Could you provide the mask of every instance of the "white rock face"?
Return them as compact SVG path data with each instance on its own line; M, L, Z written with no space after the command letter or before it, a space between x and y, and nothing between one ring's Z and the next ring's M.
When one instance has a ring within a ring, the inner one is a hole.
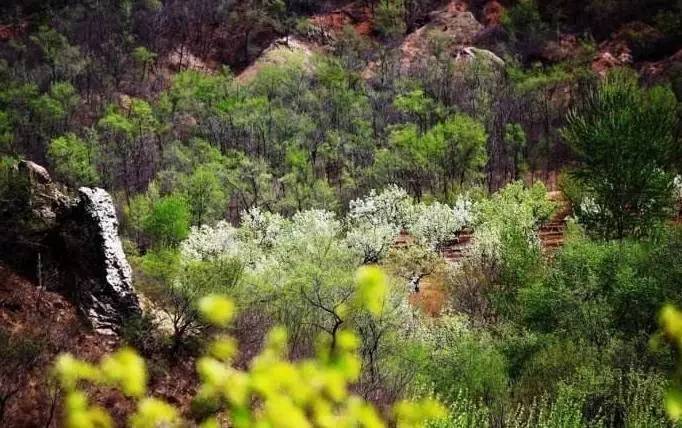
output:
M88 242L84 242L86 247L90 247L87 256L92 257L89 266L94 269L92 278L82 277L80 286L81 302L94 327L100 331L115 330L120 324L122 316L139 313L139 303L132 285L132 272L124 253L118 233L118 222L111 196L103 189L81 187L79 191L79 212L83 217L78 220L84 224L82 229Z

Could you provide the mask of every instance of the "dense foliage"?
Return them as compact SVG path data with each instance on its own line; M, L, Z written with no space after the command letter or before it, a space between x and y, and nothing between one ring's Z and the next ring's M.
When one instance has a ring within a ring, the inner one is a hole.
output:
M56 362L68 426L119 425L87 395L113 387L129 397L131 426L229 423L238 426L414 426L432 415L431 427L669 427L682 415L681 382L678 364L682 286L680 211L682 198L681 75L682 5L678 0L468 1L471 14L457 12L460 3L434 0L369 0L360 2L297 0L105 0L101 1L7 1L0 5L0 219L28 217L30 184L18 179L18 160L29 159L44 164L66 193L82 186L101 186L112 194L120 220L121 237L146 309L142 317L125 320L120 339L127 347L96 364L65 355ZM12 385L33 367L41 345L0 330L0 424L6 405L18 392ZM186 412L154 397L153 380L179 361L196 368L195 397Z

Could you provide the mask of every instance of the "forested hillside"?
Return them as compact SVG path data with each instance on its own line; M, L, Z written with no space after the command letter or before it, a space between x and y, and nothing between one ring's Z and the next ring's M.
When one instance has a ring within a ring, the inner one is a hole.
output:
M4 0L0 6L0 426L137 427L201 426L206 427L674 427L682 413L682 312L682 167L682 2L675 0L77 0Z

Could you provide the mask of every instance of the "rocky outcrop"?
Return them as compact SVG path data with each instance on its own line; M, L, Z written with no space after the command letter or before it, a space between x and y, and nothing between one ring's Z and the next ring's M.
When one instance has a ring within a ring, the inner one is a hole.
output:
M456 63L470 63L468 64L476 63L487 66L491 68L503 69L506 63L501 58L491 51L469 46L471 47L463 47L455 50L454 57Z
M132 286L132 273L124 253L118 234L118 223L113 203L109 194L103 188L79 188L77 202L64 222L60 233L66 252L78 261L77 266L71 266L70 273L78 295L77 303L96 329L115 331L119 327L123 317L139 312L139 302Z
M18 166L13 176L11 187L5 190L7 203L0 212L0 259L35 278L38 286L62 293L72 299L95 329L105 334L118 331L124 318L140 313L140 306L132 285L131 269L126 259L118 234L118 223L112 199L104 189L80 188L76 197L67 196L52 180L46 170L33 162L23 161Z
M347 28L353 28L358 35L369 36L373 31L373 13L371 8L364 2L352 2L340 8L311 17L309 21L310 27L308 36L315 40L324 44L331 42Z
M503 60L490 50L473 47L486 29L467 8L465 3L457 0L453 0L444 7L429 14L429 22L406 36L399 48L398 71L402 74L412 74L423 75L438 66L444 57L450 57L454 66L452 78L460 77L468 72L470 66L481 67L494 73L503 69L505 64ZM372 62L362 73L363 78L368 80L374 78L382 65L378 62Z
M255 62L241 72L236 78L238 82L245 84L250 82L257 76L261 69L270 65L274 65L278 66L287 65L295 67L300 67L302 71L307 73L312 71L313 67L312 59L315 51L315 46L308 42L294 37L286 37L274 41L271 45L264 50Z
M439 49L452 52L461 47L471 45L474 41L477 34L485 28L475 18L471 12L463 11L458 2L451 2L446 8L430 13L430 22L406 37L400 48L401 54L401 69L406 72L426 56L430 55L436 44Z

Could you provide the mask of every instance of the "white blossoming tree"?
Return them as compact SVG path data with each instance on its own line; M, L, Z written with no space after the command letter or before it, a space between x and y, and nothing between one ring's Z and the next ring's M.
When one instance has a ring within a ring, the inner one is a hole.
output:
M241 226L239 230L240 239L247 241L252 240L257 245L262 248L269 249L273 247L285 228L287 221L279 214L263 211L256 207L241 212Z
M382 223L374 224L368 221L363 221L349 228L345 240L349 247L358 253L364 264L378 262L384 258L392 246L400 232L400 228L396 225L391 223Z
M336 217L334 213L325 210L313 209L296 213L292 218L290 224L283 231L276 243L281 246L287 248L291 246L304 246L313 241L329 241L339 237L342 230L341 222Z
M181 263L185 264L197 261L209 261L221 259L231 259L238 260L247 270L254 270L262 266L265 262L266 255L263 248L259 245L262 241L245 237L251 230L242 228L238 229L224 221L220 221L214 226L204 225L192 228L187 239L181 243L180 248Z
M439 250L447 243L456 239L456 233L460 231L471 222L472 216L472 202L466 197L459 197L454 208L442 203L436 202L429 205L421 204L417 206L415 218L408 228L409 233L419 242L432 249Z
M347 228L346 243L358 254L363 263L375 263L384 258L400 233L401 229L405 229L412 220L414 209L409 196L405 190L393 184L379 194L373 189L367 197L351 201L349 212L346 219Z
M189 236L180 244L180 252L184 260L206 260L229 254L237 254L239 251L239 242L237 238L237 230L226 221L220 221L214 227L207 225L203 225L199 227L192 227Z
M372 190L368 196L351 202L347 220L347 233L346 240L349 246L358 252L365 263L374 263L383 259L399 234L401 230L407 230L419 244L434 250L440 249L448 242L456 239L456 233L471 222L472 204L468 197L460 197L454 207L437 202L428 205L424 204L414 205L405 190L396 186L390 186L381 193Z
M368 196L364 198L351 201L347 218L350 223L368 222L372 224L394 224L401 228L406 228L413 218L414 210L411 198L405 190L395 185L391 185L379 194L373 189Z

